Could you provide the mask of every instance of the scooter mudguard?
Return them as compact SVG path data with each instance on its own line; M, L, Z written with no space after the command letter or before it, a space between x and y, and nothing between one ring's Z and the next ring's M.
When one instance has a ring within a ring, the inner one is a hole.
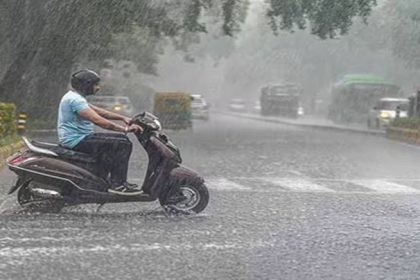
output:
M204 179L196 172L188 168L183 166L179 166L179 167L173 169L170 173L168 183L170 186L177 185L195 185L204 183Z
M173 169L170 173L167 181L166 188L167 191L163 192L160 197L160 200L166 201L169 198L177 196L179 193L179 187L183 185L199 185L204 183L204 179L196 172L183 166L178 167Z
M16 184L11 187L8 192L8 194L12 194L13 193L22 186L29 181L31 180L28 179L24 180L26 179L19 178L16 183Z

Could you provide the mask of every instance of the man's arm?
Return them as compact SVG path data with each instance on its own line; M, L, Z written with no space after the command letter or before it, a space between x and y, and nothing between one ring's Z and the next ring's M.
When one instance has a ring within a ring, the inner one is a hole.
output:
M131 119L127 117L120 114L115 113L98 107L93 105L89 104L90 108L100 116L108 120L119 120L124 122L127 124L128 124L130 120Z
M78 112L79 115L84 118L88 120L102 128L109 130L117 131L122 132L127 132L126 130L126 126L122 126L114 123L110 121L106 118L102 116L98 113L92 108L91 109L92 105L89 106L91 107L82 110ZM115 120L123 120L120 118L115 118ZM100 109L106 112L108 111L101 109ZM120 116L121 115L115 114L116 115ZM112 114L114 113L108 112Z

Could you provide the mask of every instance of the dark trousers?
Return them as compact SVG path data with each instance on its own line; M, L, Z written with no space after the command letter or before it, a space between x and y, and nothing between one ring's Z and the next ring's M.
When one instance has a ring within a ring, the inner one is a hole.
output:
M128 137L122 134L110 133L93 133L85 138L73 148L73 150L89 154L96 158L101 168L101 174L105 174L105 178L110 173L109 181L112 186L118 186L127 181L128 166L129 160L132 150L132 144Z

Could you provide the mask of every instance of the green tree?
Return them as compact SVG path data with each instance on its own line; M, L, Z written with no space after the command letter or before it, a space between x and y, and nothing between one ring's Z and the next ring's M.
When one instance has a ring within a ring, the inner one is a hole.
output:
M395 55L405 60L408 65L415 68L420 69L420 2L415 0L407 0L403 1L388 1L385 7L388 18L386 26L389 31L390 35L389 37L392 48Z
M371 13L368 26L358 19L353 25L346 36L340 36L333 40L321 40L305 31L298 30L293 34L283 31L279 31L277 36L272 36L262 18L257 22L253 22L254 26L249 26L238 41L234 52L224 64L225 69L223 75L225 79L223 93L229 92L233 95L242 95L254 100L258 99L260 87L269 83L293 82L302 85L304 89L302 100L306 109L315 109L316 98L328 104L330 86L341 76L348 73L375 73L393 81L404 87L406 94L410 93L416 77L420 72L408 68L399 57L393 56L392 47L392 37L387 27L389 23L389 12L387 7L379 7Z
M135 63L139 72L143 73L157 75L156 65L158 62L159 55L163 53L163 49L164 41L161 39L150 34L150 30L141 28L137 26L133 26L129 32L123 32L113 35L109 47L109 56L118 61L126 60Z
M17 0L15 1L1 1L0 6L1 19L0 36L1 40L0 51L2 55L0 68L0 95L2 100L16 102L19 109L28 110L32 118L52 119L56 113L56 107L67 85L68 78L75 63L82 61L96 62L99 66L101 61L112 53L110 46L115 34L137 32L133 25L137 26L146 32L147 36L156 37L178 37L184 34L191 34L208 30L204 22L199 21L207 14L214 13L215 8L220 7L220 12L215 13L222 23L223 34L233 36L240 28L240 20L244 13L243 7L249 0L221 0L219 7L212 0L191 0L187 1L175 0L115 0L95 1L73 0L62 1L58 0ZM270 0L267 13L274 31L281 29L292 29L296 26L303 28L310 26L312 33L322 38L333 37L338 33L343 35L348 29L354 16L361 16L366 18L375 2L374 0ZM153 65L157 60L152 58L149 62L143 71L153 71ZM28 100L42 100L42 102L28 102Z
M291 0L268 0L270 7L267 13L271 26L274 31L278 31L278 29L292 29L296 27L300 29L304 29L309 25L312 33L324 39L328 37L333 38L337 36L337 33L342 35L347 33L352 23L352 19L356 16L360 16L365 20L370 13L373 5L376 5L376 0L303 0L299 1Z

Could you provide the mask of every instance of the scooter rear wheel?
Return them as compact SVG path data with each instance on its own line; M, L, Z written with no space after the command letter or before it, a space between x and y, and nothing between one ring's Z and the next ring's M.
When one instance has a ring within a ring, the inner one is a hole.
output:
M23 207L31 211L38 212L43 212L56 213L60 212L65 205L64 201L59 199L47 199L39 197L33 194L31 189L36 186L33 182L28 182L20 187L17 194L17 199L19 204Z
M204 210L207 206L209 201L209 195L208 190L204 183L199 185L182 185L179 187L181 194L186 198L181 201L173 204L169 204L161 199L159 199L160 203L164 208L165 210L174 212L183 213L188 213L192 212L199 213Z

